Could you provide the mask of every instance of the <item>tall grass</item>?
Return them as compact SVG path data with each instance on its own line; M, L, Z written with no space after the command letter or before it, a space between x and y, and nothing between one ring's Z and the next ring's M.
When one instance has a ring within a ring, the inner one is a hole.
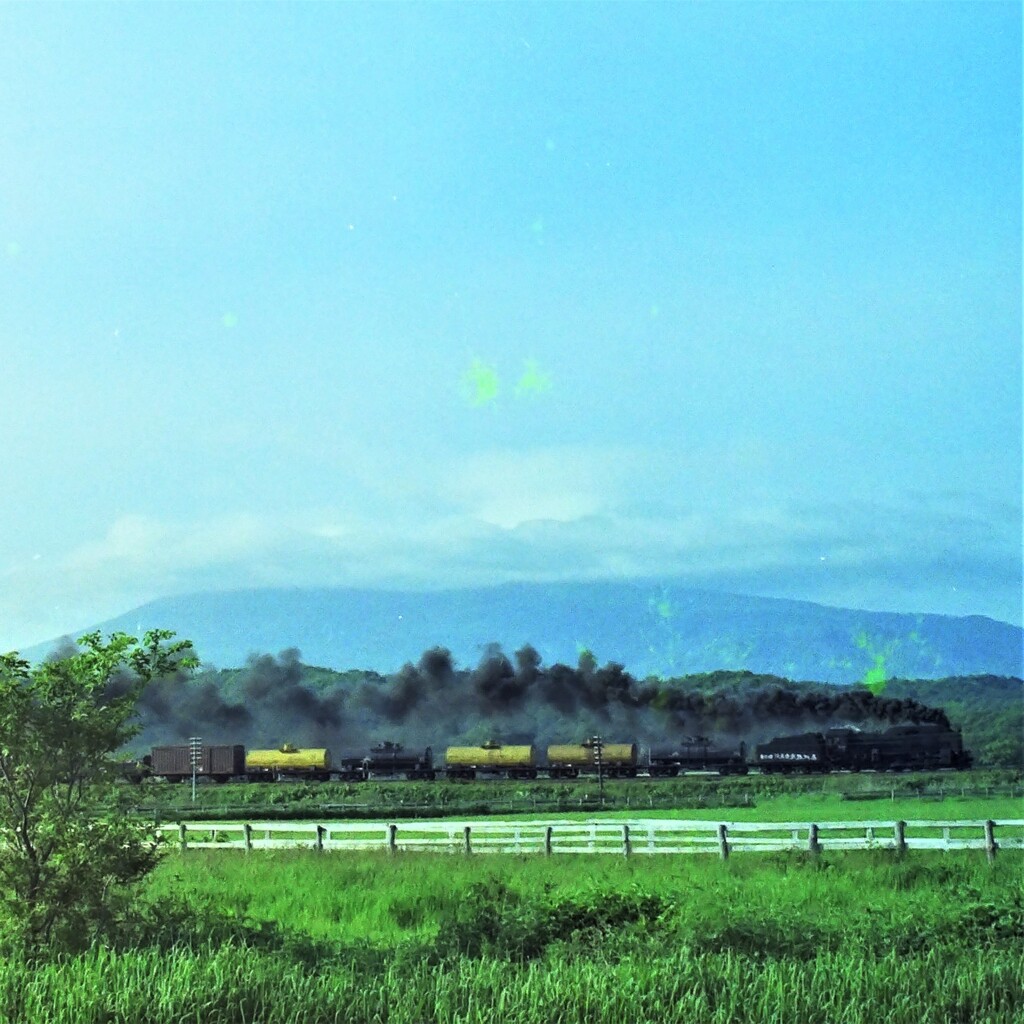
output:
M787 928L807 920L841 938L859 931L879 934L886 921L961 929L971 907L1022 899L1021 854L1006 850L991 867L977 850L950 854L914 851L899 861L887 852L851 852L825 856L812 863L800 852L732 857L728 862L696 856L633 858L534 855L470 857L455 855L260 851L249 856L231 851L194 851L169 855L149 882L148 899L158 907L176 901L195 908L223 908L237 919L270 922L282 928L332 942L382 945L434 936L474 887L500 884L526 901L555 901L570 897L598 901L611 892L652 892L673 906L672 921L680 936L698 946L708 927L765 919Z
M81 958L35 971L9 970L0 975L0 1013L12 1024L286 1024L450 1022L454 1024L673 1024L739 1024L743 1022L821 1024L1016 1024L1024 975L1020 958L969 951L952 964L941 950L907 958L895 954L866 958L828 953L809 961L776 960L766 964L732 952L706 954L682 946L656 958L635 956L614 962L555 960L528 963L460 958L442 964L393 960L371 971L356 961L316 970L251 949L224 947L164 955L151 950L122 956L98 949Z
M883 852L825 855L815 863L798 854L767 854L727 861L691 857L619 858L350 854L332 853L196 851L168 856L151 880L136 928L128 928L117 947L33 967L0 960L0 1020L14 1024L324 1024L331 1022L362 1024L593 1024L797 1022L804 1024L1019 1024L1024 985L1024 890L1021 855L1006 852L990 867L979 854L915 852L900 861Z

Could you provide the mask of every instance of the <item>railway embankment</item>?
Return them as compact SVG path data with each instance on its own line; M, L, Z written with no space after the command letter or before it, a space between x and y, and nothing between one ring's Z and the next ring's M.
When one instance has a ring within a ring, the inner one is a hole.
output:
M598 813L629 817L644 814L703 816L727 811L726 817L749 820L804 818L810 812L822 819L941 817L953 819L1017 817L1024 795L1024 779L1019 771L977 770L966 773L860 774L799 777L693 775L669 780L607 780L603 784L592 778L569 781L424 782L376 781L356 784L296 782L262 786L226 784L198 785L194 801L189 786L150 782L126 791L133 814L158 824L182 820L311 820L501 816L586 815Z

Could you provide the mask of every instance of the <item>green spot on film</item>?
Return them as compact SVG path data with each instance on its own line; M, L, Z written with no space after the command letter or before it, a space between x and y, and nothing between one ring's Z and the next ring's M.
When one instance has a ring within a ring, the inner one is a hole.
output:
M880 695L884 690L890 674L886 664L897 645L898 641L892 641L881 650L876 650L866 632L862 631L854 637L854 643L860 649L873 661L872 665L868 668L860 682L875 696Z
M499 383L498 376L494 368L482 362L479 358L474 358L463 378L464 390L467 398L471 405L479 407L496 401L499 390Z
M524 371L515 386L515 394L520 397L539 394L549 391L552 385L550 376L540 369L535 359L528 359L525 364Z

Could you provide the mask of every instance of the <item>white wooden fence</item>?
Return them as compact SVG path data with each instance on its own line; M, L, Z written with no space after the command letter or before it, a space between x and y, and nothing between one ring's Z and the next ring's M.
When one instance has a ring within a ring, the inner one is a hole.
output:
M482 853L608 853L621 855L715 853L724 859L734 852L804 850L815 856L824 850L894 849L985 850L991 861L999 849L1024 849L1024 819L949 821L737 822L665 819L604 820L476 821L330 822L184 823L159 827L164 838L182 849L234 849L255 850L299 848L348 851L368 850Z

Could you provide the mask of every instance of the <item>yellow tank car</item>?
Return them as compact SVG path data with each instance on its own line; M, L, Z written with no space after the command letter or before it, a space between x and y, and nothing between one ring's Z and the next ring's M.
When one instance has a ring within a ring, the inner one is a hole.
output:
M589 744L560 744L547 747L547 756L550 778L573 778L578 776L580 772L596 772L598 766L596 748ZM624 744L606 743L601 745L601 767L604 774L610 777L632 777L636 775L637 755L637 748L635 744Z
M503 745L496 743L487 743L480 746L455 746L446 748L447 774L449 778L473 779L479 771L505 774L508 778L527 779L537 777L537 760L535 748L531 745Z
M277 749L248 750L246 754L246 774L252 779L303 778L325 780L330 779L331 763L330 751L325 748L297 748L288 743Z

